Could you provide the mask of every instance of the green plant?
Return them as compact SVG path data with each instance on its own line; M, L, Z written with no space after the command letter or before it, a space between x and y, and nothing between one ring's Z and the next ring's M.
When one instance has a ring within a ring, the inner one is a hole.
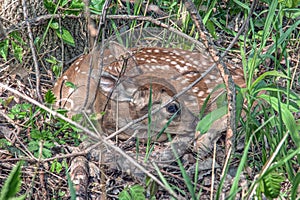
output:
M0 42L0 54L6 62L9 51L8 52L9 48L13 53L14 57L21 63L22 63L23 53L23 47L21 46L26 46L26 44L18 32L13 32L8 35L8 38Z
M263 192L266 196L268 198L273 199L271 198L276 198L279 196L282 182L285 180L284 176L280 174L275 172L271 172L271 173L265 175L260 183L258 188L257 190L259 198L260 199L262 199L262 194Z
M58 9L62 10L62 14L67 15L78 15L83 12L84 8L84 3L80 0L74 0L70 1L66 0L61 0L57 2L57 3L52 0L44 0L44 6L48 11L48 12L52 14L56 14ZM40 48L43 43L48 32L49 28L53 29L58 37L60 38L67 44L74 47L75 46L75 42L73 37L71 33L65 28L60 25L57 21L52 18L51 18L49 22L42 38L38 43L38 49Z
M51 68L55 76L56 77L60 77L62 73L63 68L62 63L63 62L58 61L55 57L51 56L50 58L46 59L47 62L51 64Z
M56 159L52 162L51 167L50 169L52 173L53 172L60 173L64 166L67 170L68 167L67 162L65 159L61 162L60 162Z
M57 6L58 7L62 10L63 10L63 14L69 15L73 14L74 15L79 15L84 9L84 4L82 0L71 0L73 1L65 0L59 0L58 2L51 0L43 0L45 8L52 14L55 14L57 10Z
M9 111L7 115L13 120L17 121L25 121L24 126L28 128L29 137L23 139L28 142L28 148L34 155L36 157L48 158L52 156L52 148L56 146L55 143L62 144L71 143L77 145L79 144L81 139L78 133L80 130L61 119L52 119L52 120L56 122L53 127L50 123L46 123L47 119L51 119L51 116L49 113L42 109L34 107L32 104L27 103L15 104ZM48 91L45 95L45 104L52 105L56 100L52 92ZM81 118L77 116L73 116L75 120L80 120ZM58 111L63 114L67 111L63 110ZM7 143L1 143L6 146ZM4 105L6 101L2 103Z
M9 199L21 200L26 199L26 194L16 197L16 196L20 189L21 183L21 170L22 162L18 162L11 172L10 173L3 186L0 193L0 199L4 200Z
M129 187L125 187L123 191L118 195L118 198L121 200L142 200L146 199L145 194L144 195L145 191L145 190L142 186L138 185L136 185Z

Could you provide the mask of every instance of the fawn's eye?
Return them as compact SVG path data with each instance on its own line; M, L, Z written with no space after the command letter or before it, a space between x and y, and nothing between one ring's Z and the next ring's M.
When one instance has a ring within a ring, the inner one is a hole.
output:
M173 103L175 102L168 104L166 108L167 112L171 113L172 114L176 113L179 109L179 104L177 103ZM179 111L178 114L180 113Z

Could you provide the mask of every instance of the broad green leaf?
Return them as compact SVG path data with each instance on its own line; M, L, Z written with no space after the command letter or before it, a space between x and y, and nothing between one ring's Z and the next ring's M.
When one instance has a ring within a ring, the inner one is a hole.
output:
M276 1L271 1L271 4L269 5L268 14L266 18L266 20L264 26L262 40L262 45L261 43L260 48L266 47L265 46L265 45L269 37L273 30L271 27L272 26L275 19L276 16L277 18L277 15L275 11L277 7L278 1L274 0ZM259 51L260 52L262 50L259 50Z
M214 124L212 123L218 119L219 119L227 113L227 106L223 106L219 108L206 115L203 119L201 119L197 125L196 130L201 132L201 134L203 134L207 132L212 124Z
M132 199L130 195L127 190L124 189L122 192L120 192L118 196L119 200L131 200Z
M65 81L65 86L68 87L75 89L78 87L73 83L68 81L66 83Z
M59 29L59 25L58 22L53 22L50 24L50 28L55 29L53 30L58 30Z
M62 33L61 35L60 30L56 30L56 33L58 37L62 38L64 42L74 47L75 47L75 42L71 34L67 29L63 28L61 29Z
M69 0L62 0L61 3L62 8L63 7L68 4ZM72 2L73 2L73 1L72 0Z

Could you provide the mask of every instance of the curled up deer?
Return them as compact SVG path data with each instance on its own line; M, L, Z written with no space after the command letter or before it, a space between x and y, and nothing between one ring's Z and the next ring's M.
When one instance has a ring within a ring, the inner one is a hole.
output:
M108 135L123 127L132 121L148 114L155 110L158 111L151 114L151 122L147 118L135 124L117 136L123 141L135 136L143 140L150 139L154 142L167 142L165 149L153 153L150 158L155 161L166 162L175 159L171 146L176 150L178 155L182 155L193 140L200 110L204 102L218 84L223 82L217 70L213 70L203 79L186 93L173 100L171 99L204 73L214 63L206 51L191 51L173 48L149 47L126 48L118 43L111 42L108 49L94 51L77 59L57 81L54 87L53 91L57 99L57 106L63 107L69 110L70 115L81 112L84 107L91 113L105 113L98 121L103 134ZM207 113L215 108L215 104L207 104ZM65 82L71 82L77 87L71 88L66 86ZM172 139L171 144L168 138L168 133ZM102 71L97 67L102 66Z

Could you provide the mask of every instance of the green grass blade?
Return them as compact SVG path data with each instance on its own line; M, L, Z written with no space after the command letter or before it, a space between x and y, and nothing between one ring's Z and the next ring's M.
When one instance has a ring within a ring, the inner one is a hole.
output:
M13 168L5 182L1 190L0 197L1 200L9 199L14 198L18 191L19 191L21 184L21 167L23 162L18 162L14 168ZM26 196L21 196L25 199Z

